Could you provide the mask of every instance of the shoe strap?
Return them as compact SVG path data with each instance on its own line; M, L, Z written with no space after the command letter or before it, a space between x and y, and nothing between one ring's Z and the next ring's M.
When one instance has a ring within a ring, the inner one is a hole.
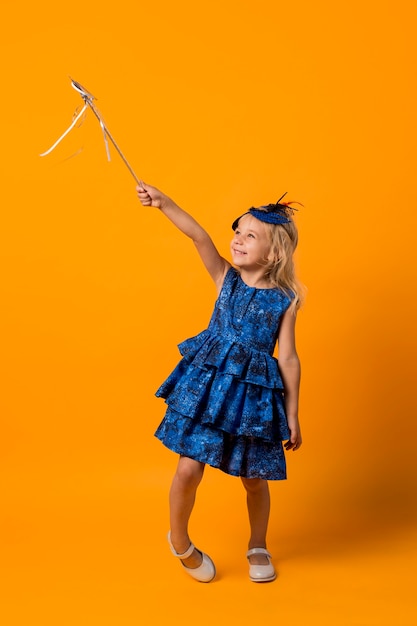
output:
M257 547L250 549L247 552L246 556L249 557L255 554L260 554L265 555L270 558L271 558L271 555L267 549L263 548L255 548Z
M180 559L185 559L189 557L193 552L195 548L194 544L191 542L189 547L185 552L181 554L177 553L171 542L170 533L169 531L168 536L168 540L170 548L174 556Z

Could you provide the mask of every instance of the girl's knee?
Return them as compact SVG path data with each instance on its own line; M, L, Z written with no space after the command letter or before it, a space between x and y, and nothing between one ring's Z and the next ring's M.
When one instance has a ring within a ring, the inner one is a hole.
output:
M268 490L268 483L266 480L259 478L242 478L241 479L244 486L247 492L254 493L262 492L264 490Z
M200 482L204 472L205 465L202 463L194 460L187 457L180 457L176 473L176 477L183 483L188 485L191 484L197 484Z

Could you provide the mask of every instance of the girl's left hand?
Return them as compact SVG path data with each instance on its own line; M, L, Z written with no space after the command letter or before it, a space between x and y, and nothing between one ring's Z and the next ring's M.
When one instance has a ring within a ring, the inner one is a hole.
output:
M295 451L301 447L302 441L301 431L299 425L298 418L288 418L288 424L290 432L290 439L284 444L285 450L291 450Z

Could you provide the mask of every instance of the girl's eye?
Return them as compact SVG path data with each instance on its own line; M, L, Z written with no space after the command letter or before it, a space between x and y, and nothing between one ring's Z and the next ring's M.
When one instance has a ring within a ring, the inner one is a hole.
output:
M250 237L254 238L254 236L251 232L250 234L249 232L248 237Z

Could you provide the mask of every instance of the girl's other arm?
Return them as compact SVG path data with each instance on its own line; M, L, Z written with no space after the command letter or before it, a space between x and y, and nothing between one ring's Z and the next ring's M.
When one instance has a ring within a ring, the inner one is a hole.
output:
M295 338L295 330L296 314L291 311L287 311L284 315L281 323L278 340L279 352L279 366L284 385L284 398L288 424L291 435L289 440L285 445L286 449L295 451L301 446L302 440L298 416L298 403L301 371L300 364L296 349Z
M143 205L157 208L182 232L193 241L202 260L206 268L216 285L219 292L222 285L226 273L230 267L228 261L221 256L208 234L192 216L182 209L170 198L154 187L142 182L136 189L140 201Z

